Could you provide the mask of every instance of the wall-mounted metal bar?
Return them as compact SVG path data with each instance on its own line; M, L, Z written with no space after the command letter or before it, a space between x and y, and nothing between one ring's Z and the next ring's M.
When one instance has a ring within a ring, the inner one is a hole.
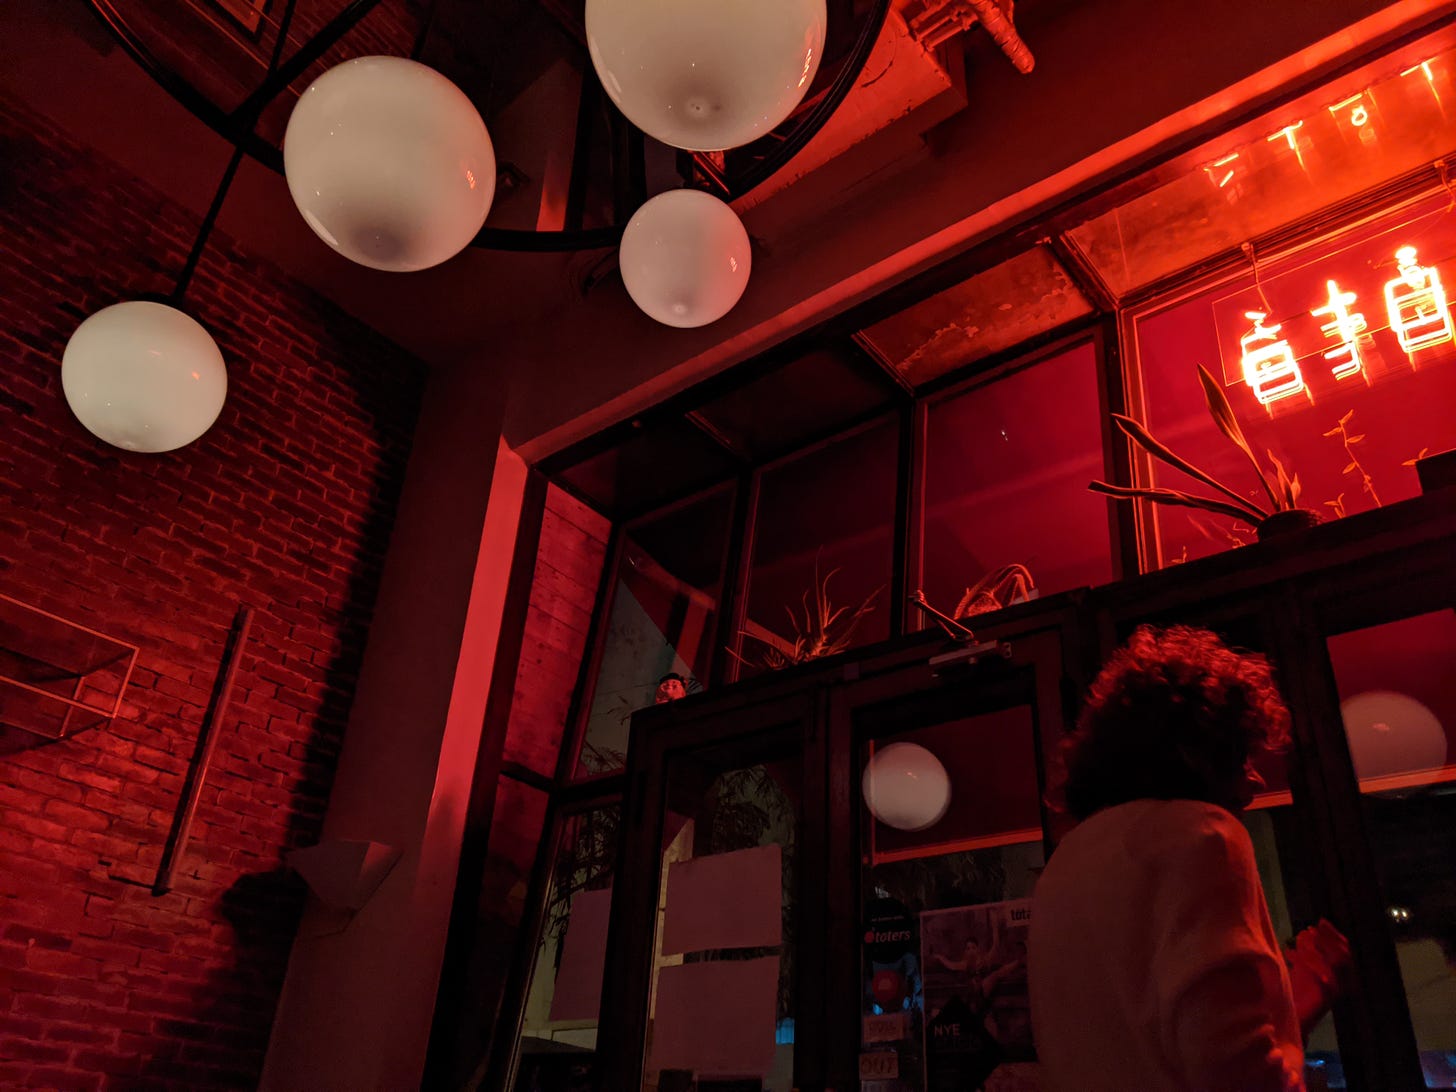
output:
M234 686L253 619L253 607L243 606L238 610L224 655L223 666L201 726L194 754L153 887L153 895L164 895L172 889L179 864L186 850L201 791L217 746L219 725L227 715Z

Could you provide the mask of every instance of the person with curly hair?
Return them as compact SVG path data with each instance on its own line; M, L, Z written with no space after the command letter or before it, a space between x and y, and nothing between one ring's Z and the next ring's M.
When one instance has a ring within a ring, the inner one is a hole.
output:
M1045 1092L1290 1092L1303 1089L1303 1038L1332 1003L1349 949L1327 921L1304 932L1286 956L1274 934L1247 832L1238 818L1260 784L1253 764L1263 753L1288 747L1290 718L1264 657L1231 650L1207 629L1142 627L1113 655L1094 682L1076 728L1061 745L1060 807L1079 821L1051 858L1035 890L1029 948L1029 986L1034 1030Z

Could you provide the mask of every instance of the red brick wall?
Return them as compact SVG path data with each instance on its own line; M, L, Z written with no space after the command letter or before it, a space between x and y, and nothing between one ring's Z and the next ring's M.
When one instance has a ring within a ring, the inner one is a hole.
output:
M0 756L0 1087L254 1087L304 891L282 864L285 850L317 840L424 383L422 367L392 344L218 236L193 281L188 306L218 341L229 370L228 400L214 428L187 449L163 455L127 455L89 436L71 416L60 389L59 364L66 339L86 314L141 292L166 292L191 242L197 221L140 182L85 154L17 102L0 102L0 591L141 646L122 716L107 728ZM256 607L252 636L174 892L153 898L152 882L237 604Z

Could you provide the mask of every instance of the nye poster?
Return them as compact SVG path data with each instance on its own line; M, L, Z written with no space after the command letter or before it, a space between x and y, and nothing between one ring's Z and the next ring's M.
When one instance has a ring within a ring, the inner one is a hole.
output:
M962 1092L987 1087L992 1074L1004 1063L1025 1063L1034 1060L1027 982L1026 949L1031 914L1029 899L925 912L920 915L921 969L923 977L926 1092Z

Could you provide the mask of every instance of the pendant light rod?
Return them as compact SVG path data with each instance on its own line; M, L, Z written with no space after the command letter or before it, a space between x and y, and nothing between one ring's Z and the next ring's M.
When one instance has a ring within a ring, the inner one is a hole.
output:
M221 211L262 111L272 98L260 100L253 113L240 116L241 108L231 116L241 124L232 152L196 238L171 295L173 306L180 306ZM278 25L277 35L269 59L263 86L265 87L278 71L297 0L287 0ZM259 93L255 91L248 101L255 99Z

